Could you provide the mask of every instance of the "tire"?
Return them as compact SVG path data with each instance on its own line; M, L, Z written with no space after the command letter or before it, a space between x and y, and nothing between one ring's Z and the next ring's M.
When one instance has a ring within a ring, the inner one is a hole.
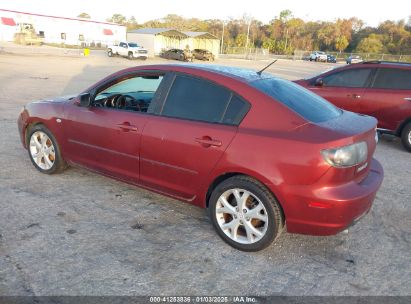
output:
M401 140L404 147L408 152L411 152L411 122L409 122L403 129L401 133Z
M28 153L31 161L37 170L43 173L47 174L51 174L58 173L62 171L68 166L62 157L60 148L55 138L51 132L43 125L40 124L35 126L28 131L27 141ZM37 157L34 155L40 155Z
M112 57L113 55L113 53L111 49L109 49L107 53L108 57Z
M133 60L134 58L133 53L131 52L128 53L128 58L129 60Z
M261 183L250 177L238 175L227 179L218 185L211 194L209 202L209 211L211 220L218 235L228 244L237 249L244 251L259 251L269 246L282 231L284 224L284 218L282 210L278 202L271 192ZM244 206L239 206L242 197ZM244 200L244 195L248 197ZM236 198L240 198L240 202ZM222 228L226 225L226 229Z

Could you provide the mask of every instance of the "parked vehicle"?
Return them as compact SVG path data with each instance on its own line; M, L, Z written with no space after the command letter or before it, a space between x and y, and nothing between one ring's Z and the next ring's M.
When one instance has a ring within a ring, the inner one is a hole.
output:
M327 60L327 54L324 52L320 51L316 51L310 54L310 61L319 61L326 62Z
M337 61L335 56L330 54L327 54L327 62L332 63L336 63Z
M358 55L351 55L347 58L346 59L346 63L349 64L359 63L363 62L363 59Z
M182 61L193 61L193 56L190 50L186 49L185 50L179 49L172 49L162 52L161 57L168 59L172 59Z
M14 42L18 44L27 45L42 45L44 42L44 38L37 34L33 24L29 23L18 23L16 26L16 32L14 35Z
M110 58L111 57L115 55L126 57L131 60L136 58L139 59L146 60L148 57L148 51L144 48L136 43L132 42L126 42L124 41L117 44L112 45L107 48L107 54Z
M200 49L194 49L192 53L194 58L199 60L214 61L215 59L214 55L209 51L208 50Z
M382 166L372 157L376 147L376 122L374 118L340 110L317 95L291 82L273 77L269 74L224 66L204 65L151 65L128 68L106 77L77 96L33 102L26 105L17 120L21 140L33 164L40 172L48 174L60 172L69 164L76 165L209 209L212 223L220 237L235 248L247 251L257 251L266 247L280 234L286 222L288 232L318 235L336 234L356 222L369 211L383 178Z
M411 152L411 64L405 63L371 61L348 66L337 68L308 79L303 79L296 82L328 100L338 107L351 111L373 116L378 119L378 127L381 132L388 133L401 137L403 145L407 150Z

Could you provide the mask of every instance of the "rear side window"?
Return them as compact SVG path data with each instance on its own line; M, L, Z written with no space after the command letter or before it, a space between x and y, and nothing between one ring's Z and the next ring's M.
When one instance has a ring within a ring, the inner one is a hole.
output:
M377 72L372 88L390 89L411 90L411 69L404 69L384 68L380 68Z
M162 115L172 117L209 122L216 123L221 122L224 113L226 109L231 96L231 92L224 88L207 81L192 77L179 75L175 78L162 111Z
M321 122L326 121L341 115L342 111L321 97L292 82L280 79L272 78L264 79L254 81L250 83L253 86L267 95L280 102L306 119L313 122Z
M247 113L250 107L249 103L245 101L239 97L235 95L232 95L232 97L226 110L222 121L224 124L239 125L242 120Z
M359 88L364 87L367 85L369 77L371 73L371 69L349 69L326 76L323 78L323 82L324 86L343 87L350 87Z

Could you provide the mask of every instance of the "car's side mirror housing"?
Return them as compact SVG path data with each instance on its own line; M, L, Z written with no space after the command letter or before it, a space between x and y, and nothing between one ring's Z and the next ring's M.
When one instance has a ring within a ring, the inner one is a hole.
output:
M320 87L321 87L325 84L324 83L322 78L317 78L315 81L315 86Z
M78 104L83 107L90 107L91 105L91 97L90 93L84 93L79 96L80 103Z

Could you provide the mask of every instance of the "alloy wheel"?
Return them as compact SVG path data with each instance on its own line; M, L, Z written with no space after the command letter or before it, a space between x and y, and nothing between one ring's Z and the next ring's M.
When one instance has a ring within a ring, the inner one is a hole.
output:
M32 134L30 140L30 144L29 146L30 154L33 160L38 167L43 170L48 170L52 168L55 162L56 158L55 148L52 141L47 134L41 131L37 131Z
M236 242L243 244L251 244L257 242L263 238L267 231L268 225L268 215L265 207L261 200L249 191L243 189L236 188L225 191L219 198L215 208L217 222L222 231L231 239Z

